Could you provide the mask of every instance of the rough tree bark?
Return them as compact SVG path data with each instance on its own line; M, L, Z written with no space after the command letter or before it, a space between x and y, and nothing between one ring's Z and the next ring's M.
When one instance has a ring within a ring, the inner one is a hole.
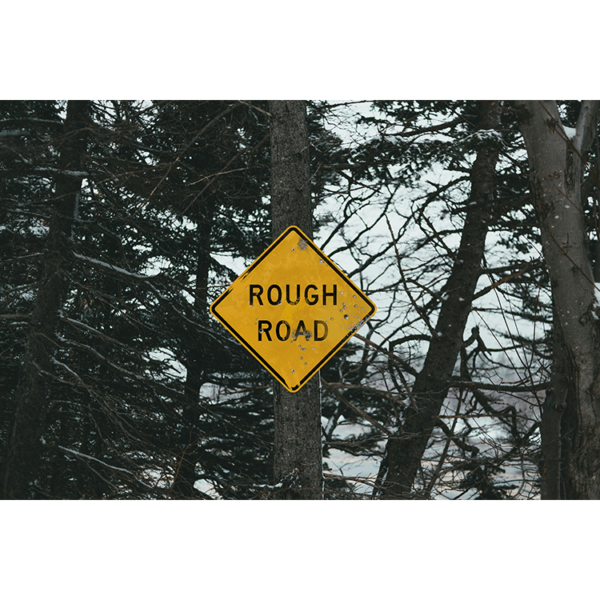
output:
M318 373L299 392L291 393L274 380L274 410L275 428L273 473L275 483L283 483L283 491L278 497L285 499L322 499L322 454L321 431L320 382ZM313 234L310 180L309 145L305 101L271 101L268 106L270 111L272 232L274 240L289 226L296 225L312 239Z
M596 101L582 102L574 136L568 135L561 122L556 102L527 101L515 103L519 111L520 127L527 148L530 171L530 184L541 233L543 254L550 277L555 313L555 338L551 396L546 404L542 421L542 450L544 454L542 468L544 498L600 499L600 355L597 350L600 342L593 267L589 254L589 242L584 215L584 199L581 192L585 158L595 137L600 103Z
M60 145L60 173L56 177L53 213L49 226L47 251L44 256L43 275L32 313L28 344L20 376L17 403L11 426L4 474L3 497L7 499L31 499L34 494L33 488L42 452L44 427L48 408L46 385L43 372L52 372L51 363L55 348L54 342L60 309L64 302L68 291L68 281L65 275L65 270L69 260L69 242L73 219L82 185L82 163L85 151L85 129L89 107L86 101L68 101L63 139Z
M417 403L407 407L397 436L390 438L386 449L385 472L379 472L383 488L382 499L411 499L411 490L420 466L422 458L435 425L436 419L448 394L449 384L458 355L463 344L463 334L471 308L471 303L480 274L485 242L494 200L495 170L499 152L495 145L488 145L479 150L471 171L471 190L459 247L451 273L445 287L446 297L442 304L433 336L421 372L417 375L411 392ZM498 129L500 112L498 102L480 102L479 130Z

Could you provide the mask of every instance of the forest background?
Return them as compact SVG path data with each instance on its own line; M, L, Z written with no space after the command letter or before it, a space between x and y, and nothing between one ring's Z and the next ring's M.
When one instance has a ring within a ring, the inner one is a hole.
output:
M245 499L278 497L281 482L275 476L271 377L209 316L208 306L266 247L271 240L272 103L261 101L82 101L2 102L2 318L2 469L6 499L201 498ZM548 402L559 334L566 339L569 327L557 328L553 310L548 261L541 249L545 225L535 213L526 149L520 129L526 119L554 120L555 135L566 148L589 130L580 197L568 199L565 214L550 215L553 230L581 205L592 263L598 236L595 126L598 108L575 101L526 105L505 101L397 101L316 103L300 105L308 122L307 172L316 241L378 305L378 313L358 336L321 369L321 410L325 498L476 498L586 497L574 484L577 473L554 431L544 436L544 418L554 412ZM578 437L568 430L574 449Z
M393 509L383 508L379 509L379 516L374 517L372 512L365 514L365 522L370 522L371 526L367 528L373 531L373 524L381 519L381 515L384 514L386 515L385 519L388 523L394 521L394 516L389 512ZM437 88L437 93L433 90L424 90L421 94L417 93L413 94L408 94L412 97L438 97L442 96L447 97L452 97L452 85L445 88L449 90L448 96L439 89L441 88ZM503 536L502 533L503 527L498 527L492 520L488 518L486 524L490 532L491 537L495 540L502 540ZM125 526L121 520L121 527L123 532L128 532L133 535L139 537L137 538L143 539L146 534L142 533L143 528L143 524L141 521L137 523L137 529L133 524L129 530L126 525ZM354 524L354 525L343 528L344 533L337 531L337 539L342 541L350 538L344 538L344 535L352 536L351 532L354 531L356 536L357 534L359 538L361 536L355 531L364 529L363 525L358 525ZM376 97L407 97L407 94L390 94L390 89L386 90L381 90L380 93L368 94ZM239 553L240 549L239 548L233 549L225 546L218 546L224 549L222 551L224 554L226 551L230 553L230 557L234 557L233 559L234 561L236 556L241 562L242 555L241 557ZM47 97L51 95L55 95L59 97L66 97L66 95L62 95L58 93L54 94L41 94L37 93L31 94L24 93L26 94L17 94L17 97L25 98L26 97ZM461 518L465 518L466 513L460 513L459 511L462 509L452 509L455 511L452 516L452 520L460 521ZM106 97L106 94L96 94L92 93L80 94L75 93L74 96L77 97L91 97L95 95L99 97ZM309 94L294 93L295 91L292 86L288 92L289 97L299 97L306 96ZM292 528L291 535L295 534L302 537L299 529L289 525L289 521L286 517L286 522L288 527ZM422 553L425 553L426 549L425 545L419 546L420 541L415 541L415 536L411 536L411 540L413 544L422 549ZM36 78L42 82L46 76L43 72L45 70L41 67L40 70L36 72L38 77ZM504 97L518 97L523 95L517 92L517 90L512 90L513 94L497 94ZM264 94L256 93L253 97L277 97L278 94L275 92L271 94ZM462 97L469 96L474 97L478 94L472 93L471 94L459 93L454 87L456 97ZM219 94L216 96L212 96L216 99L219 97L236 97L240 94L234 93L229 94L225 93L223 95ZM200 94L193 93L189 92L185 93L179 96L183 97L187 96L193 98L197 98ZM373 76L373 74L369 75L365 75L361 77L362 83L367 83L372 80L368 78ZM321 515L328 515L328 518L322 517L326 521L333 519L333 513L329 512L322 512ZM443 73L444 69L440 69L437 73L437 77L438 81L443 81ZM101 538L103 534L93 527L94 526L88 525L92 528L92 532L97 536ZM228 519L236 520L235 516L232 516L233 511L231 511L228 516L223 515L222 518L225 519L230 518ZM339 94L339 96L343 96L348 97L353 96L355 97L364 95L362 94ZM114 96L121 97L126 97L130 95L126 93L118 93ZM534 94L535 97L545 97L546 95L542 91L541 93ZM54 532L54 537L60 537L59 530L58 527ZM181 523L176 517L173 522L177 523L179 528L182 527ZM165 97L164 90L163 93L159 93L154 95L156 97ZM339 507L334 510L341 511L341 514L348 514L344 513L345 509ZM543 540L543 533L537 536L538 542ZM561 93L554 93L552 94L547 94L547 96L561 96ZM186 508L180 510L184 511L189 517L189 514L190 509ZM235 526L243 528L244 524L240 525L239 518ZM352 62L354 57L351 53L347 61ZM145 94L141 94L132 94L131 97L140 97ZM323 96L323 94L316 93L318 94L311 95L314 97ZM500 509L496 509L496 515L501 514ZM218 535L213 535L212 540L218 539ZM536 516L529 513L532 519L535 520ZM588 94L587 93L587 97L594 97L594 94ZM270 510L274 510L276 511L281 510L279 507L274 509L268 509ZM374 86L370 88L376 91L378 87ZM243 94L247 97L252 97L252 94ZM205 532L211 528L205 525ZM62 518L59 520L66 521L68 524L68 519ZM58 512L55 514L60 514L59 510L63 510L62 509L54 509ZM419 509L410 509L412 510L418 511L414 514L418 514ZM447 520L449 516L445 515L443 519ZM186 523L190 523L191 519L186 519ZM186 556L185 560L187 561L192 559ZM562 90L564 95L570 96L570 94L564 94L565 90ZM153 97L153 93L146 96L149 97ZM416 540L421 539L420 536L416 536ZM514 524L515 521L511 519L510 523ZM217 544L222 543L213 541L213 544ZM343 265L346 270L351 270L344 265ZM462 515L464 516L456 518L456 515ZM242 517L242 523L246 518L247 517ZM375 529L376 530L380 528L380 526L376 526ZM585 97L586 94L581 94L581 97ZM477 511L482 509L469 509ZM30 518L32 517L31 513L27 516ZM410 78L410 72L406 75ZM374 503L380 506L382 503ZM268 531L269 525L265 525ZM502 543L501 541L498 541L498 545ZM573 523L576 518L570 521ZM156 72L152 70L152 75ZM148 513L146 513L146 518L148 518ZM223 510L221 509L211 509L214 510ZM85 69L80 69L81 71L85 71ZM487 348L487 343L484 339L484 343L486 343ZM150 74L150 70L146 73ZM557 92L557 90L553 90L553 92ZM492 95L488 95L488 97L492 97ZM394 261L390 261L392 265ZM100 267L100 265L96 265L94 266ZM382 74L379 74L380 79ZM525 95L530 96L530 93ZM494 516L494 519L499 518ZM202 552L206 551L203 548ZM500 79L501 77L502 73L500 73ZM392 247L391 250L395 252ZM168 525L167 527L169 530L170 528ZM299 68L300 72L303 71ZM256 510L262 510L260 509L253 509ZM444 510L442 509L435 509L438 510ZM375 73L372 70L371 73ZM340 265L342 262L340 259ZM20 517L23 517L22 513ZM48 524L46 527L50 527ZM268 517L266 520L269 521ZM126 466L122 468L127 468ZM265 512L265 517L267 514ZM542 513L537 513L538 515ZM49 529L48 531L53 531ZM443 16L443 13L440 15ZM306 81L306 77L304 80ZM353 509L356 511L357 509ZM503 517L499 517L501 519ZM442 449L443 452L443 446ZM242 545L243 548L243 542Z

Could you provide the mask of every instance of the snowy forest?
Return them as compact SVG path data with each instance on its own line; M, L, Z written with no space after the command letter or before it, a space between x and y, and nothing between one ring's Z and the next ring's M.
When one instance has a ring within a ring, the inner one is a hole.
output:
M598 101L0 101L0 499L600 499L600 280L600 146ZM294 215L296 199L280 190L284 178L306 201L304 232L378 305L376 313L306 386L317 412L310 445L281 424L281 386L209 312L210 305L282 232L281 209ZM311 451L313 485L295 465L281 462L292 445L300 462L305 448ZM288 161L282 152L289 141L298 145Z

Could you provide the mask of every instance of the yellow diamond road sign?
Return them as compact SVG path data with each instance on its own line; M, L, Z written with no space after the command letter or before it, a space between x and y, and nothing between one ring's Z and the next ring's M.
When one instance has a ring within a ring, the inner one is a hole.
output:
M376 311L376 306L299 228L292 226L285 230L231 285L211 306L211 312L271 373L289 392L297 392L349 339Z

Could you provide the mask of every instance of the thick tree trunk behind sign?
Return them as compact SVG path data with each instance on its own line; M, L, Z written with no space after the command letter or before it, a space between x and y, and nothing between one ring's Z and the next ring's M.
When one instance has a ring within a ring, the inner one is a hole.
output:
M544 455L542 474L544 482L542 490L545 498L600 499L600 357L598 350L600 335L597 306L593 269L589 254L589 242L584 215L584 199L581 192L584 159L596 134L599 102L583 102L574 135L562 126L556 102L516 102L520 115L520 127L528 151L531 190L540 228L543 253L550 277L555 311L555 339L551 397L547 399L542 420L542 448Z
M275 439L274 444L274 483L283 483L281 498L290 499L322 499L322 455L321 434L320 383L318 373L298 393L290 393L274 380ZM271 169L272 235L274 240L289 226L296 225L312 239L313 234L310 183L309 145L305 101L272 101L268 104L271 115Z
M460 244L452 270L445 288L446 298L441 307L437 323L422 370L417 376L412 389L412 395L416 402L406 409L404 421L397 436L389 438L387 449L387 474L379 474L383 482L383 499L408 499L412 497L411 490L419 469L423 455L436 423L436 419L448 394L450 379L463 342L463 334L471 309L471 303L480 274L487 233L494 207L495 170L498 159L498 148L493 144L479 150L471 171L471 189ZM479 129L483 131L497 129L499 124L499 107L497 102L481 102Z
M52 372L51 360L55 350L55 336L60 310L65 300L68 290L67 268L71 230L82 182L81 166L85 149L84 130L89 103L81 101L69 101L64 130L64 141L60 150L61 173L56 176L55 208L49 227L47 251L44 257L44 273L33 309L27 349L20 375L19 392L9 440L4 478L4 499L25 499L33 497L33 486L42 452L43 436L48 405L46 383L43 372Z

